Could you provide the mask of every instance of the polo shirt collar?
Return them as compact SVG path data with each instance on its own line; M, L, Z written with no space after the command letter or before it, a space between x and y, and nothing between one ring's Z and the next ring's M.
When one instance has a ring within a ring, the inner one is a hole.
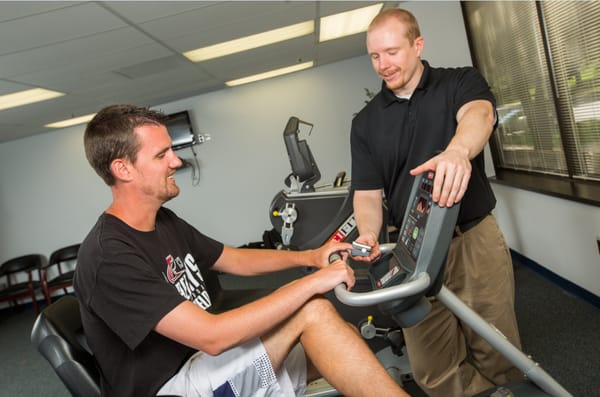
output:
M381 92L382 92L383 106L386 107L390 105L395 102L401 102L408 101L407 99L399 98L386 86L385 81L382 81ZM424 67L423 73L415 91L425 89L430 75L430 66L428 62L422 59L421 61Z

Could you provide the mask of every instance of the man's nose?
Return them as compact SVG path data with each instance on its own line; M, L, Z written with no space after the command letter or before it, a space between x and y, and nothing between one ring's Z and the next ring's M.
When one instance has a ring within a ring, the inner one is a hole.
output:
M174 168L179 168L183 163L183 162L180 157L173 153L173 159L171 162L171 167Z
M385 56L381 56L379 60L379 62L378 66L380 71L385 71L390 65L388 58Z

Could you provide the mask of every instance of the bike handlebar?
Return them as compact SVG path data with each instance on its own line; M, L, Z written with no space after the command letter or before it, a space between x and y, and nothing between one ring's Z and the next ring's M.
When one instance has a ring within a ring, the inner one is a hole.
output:
M364 292L354 292L348 291L345 285L341 284L336 287L334 291L336 296L340 302L350 306L367 306L397 299L402 299L424 292L430 286L431 282L429 275L424 272L419 274L411 280L398 285L381 289Z
M424 272L417 275L410 280L395 286L360 293L348 291L344 283L336 286L334 292L339 301L350 306L367 306L397 299L403 299L423 292L430 286L431 282L430 275ZM390 254L396 246L394 242L379 245L380 251L382 256ZM340 254L336 252L330 255L329 262L332 263L343 258Z

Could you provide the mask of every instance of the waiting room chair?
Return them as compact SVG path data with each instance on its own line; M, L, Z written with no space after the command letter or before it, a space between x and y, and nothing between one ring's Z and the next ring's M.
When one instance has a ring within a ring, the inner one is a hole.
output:
M0 286L0 303L8 301L16 305L18 300L26 298L31 298L35 310L36 316L39 312L39 310L36 298L36 291L41 287L40 274L40 269L46 262L46 257L39 254L30 254L11 259L7 261L0 266L0 285L2 284L1 278L5 276L6 282L5 286ZM37 279L33 278L37 272Z
M62 289L66 295L68 293L67 288L72 286L75 266L74 261L76 261L80 244L76 244L61 248L51 253L49 260L41 269L41 277L42 287L47 305L52 304L51 292Z
M67 295L60 298L55 302L48 306L39 314L32 328L31 340L41 354L48 360L55 372L73 396L90 397L100 396L99 372L94 358L84 336L79 309L79 302L75 296Z

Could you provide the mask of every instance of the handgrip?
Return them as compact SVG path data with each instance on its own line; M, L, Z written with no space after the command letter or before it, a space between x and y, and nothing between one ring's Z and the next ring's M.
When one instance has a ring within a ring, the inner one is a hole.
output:
M342 258L341 254L339 252L335 252L331 254L330 255L328 259L328 260L330 264L336 262L337 260L341 260Z
M335 287L335 294L339 301L350 306L368 306L393 300L406 298L423 292L431 285L431 280L428 273L424 272L419 274L413 279L407 282L394 286L367 292L354 292L348 291L345 285L341 284Z
M379 245L381 254L385 256L386 255L390 254L395 247L397 245L394 243L384 243L386 244L381 244ZM331 254L330 255L328 259L328 260L330 264L338 260L342 259L340 252L335 252Z
M383 243L385 244L380 244L379 247L381 255L384 256L390 254L396 246L398 244L394 243Z

